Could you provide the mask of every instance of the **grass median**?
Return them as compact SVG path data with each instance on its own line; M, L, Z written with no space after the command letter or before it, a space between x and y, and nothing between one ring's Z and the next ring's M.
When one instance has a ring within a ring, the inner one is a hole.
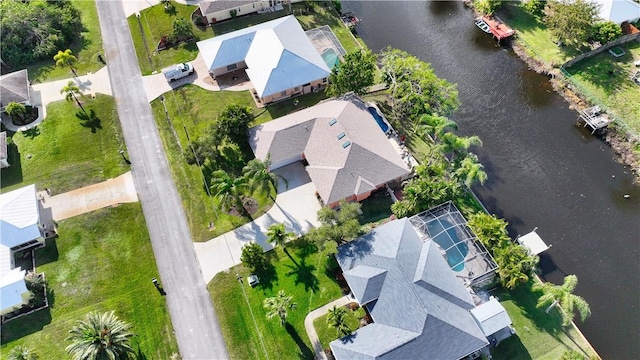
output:
M10 133L11 144L8 149L10 166L0 173L3 191L9 191L34 182L39 189L49 188L54 194L68 191L107 180L118 176L129 170L118 151L125 148L114 99L110 96L98 94L95 99L83 96L84 108L89 115L88 119L75 102L59 101L47 105L47 118L35 128L26 132Z
M65 352L69 330L90 311L106 311L115 310L117 316L132 325L132 332L136 334L130 342L135 351L149 359L168 359L178 350L165 300L152 285L150 279L157 276L157 268L140 203L121 205L115 208L107 208L61 221L58 228L59 237L47 243L46 247L36 250L37 271L45 273L48 283L50 308L2 324L2 346L0 358L4 358L13 346L22 345L34 349L42 359L63 359L68 357Z

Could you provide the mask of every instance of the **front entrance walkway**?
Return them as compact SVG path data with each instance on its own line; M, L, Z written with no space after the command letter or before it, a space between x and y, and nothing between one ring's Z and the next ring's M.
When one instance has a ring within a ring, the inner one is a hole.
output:
M138 202L138 198L131 173L130 171L116 178L58 195L50 196L45 190L38 193L41 205L41 221L47 225L53 220L58 221L82 214L102 208L129 202Z
M282 181L280 181L278 194L275 204L266 214L251 222L206 242L194 243L196 253L204 280L208 284L218 272L226 270L235 265L240 263L240 257L243 246L250 242L255 242L261 245L266 250L272 249L272 245L266 241L266 233L269 226L278 223L284 223L288 231L292 231L299 235L306 233L313 227L319 226L317 215L320 205L315 196L316 188L310 180L302 164L299 162L274 171L285 177L289 182L289 186L286 190Z
M305 318L304 325L305 323L305 329L312 344L315 352L315 358L318 360L326 360L327 358L321 343L318 337L313 323L315 319L324 315L331 309L335 306L338 307L344 306L350 303L356 301L348 295L347 295L310 312Z

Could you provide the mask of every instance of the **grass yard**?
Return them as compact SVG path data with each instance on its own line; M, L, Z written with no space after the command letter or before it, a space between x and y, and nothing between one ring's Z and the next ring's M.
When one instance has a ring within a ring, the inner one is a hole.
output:
M300 240L286 244L295 263L279 248L267 253L271 258L271 263L275 266L271 272L259 273L260 283L253 289L246 282L240 283L236 280L236 272L245 279L249 274L248 270L241 265L236 266L226 273L219 273L209 284L208 288L213 300L223 334L232 359L313 359L313 349L304 327L304 319L309 312L342 296L341 290L326 266L328 258L326 252L316 252L315 248ZM284 290L287 295L293 296L293 300L297 305L295 309L289 309L288 326L284 327L279 324L279 319L267 320L263 302L265 298L275 296L279 290Z
M328 324L326 319L328 315L324 315L314 320L314 326L323 349L328 349L330 342L339 338L340 338L335 329ZM347 308L346 322L351 330L351 332L356 331L359 327L360 322L355 316L353 311Z
M93 0L71 0L74 6L81 12L82 22L84 26L84 31L80 34L76 43L70 45L69 47L78 60L74 65L79 76L90 72L95 72L104 66L102 63L97 60L97 54L103 51L101 34L96 5ZM31 65L27 67L29 78L32 83L39 83L73 77L73 74L68 67L59 67L55 66L55 62L52 58Z
M9 148L9 162L11 166L3 170L0 174L3 191L9 191L34 182L39 189L47 187L55 194L72 190L119 176L129 170L118 151L125 148L114 100L110 96L98 94L94 100L88 97L83 98L85 111L95 114L91 119L82 120L76 116L85 116L74 102L60 101L49 104L47 108L47 118L36 128L25 133L16 133L10 134L13 144Z
M49 286L49 308L21 318L15 319L2 325L2 345L0 358L4 358L15 345L23 345L35 349L41 359L66 359L65 346L69 344L65 339L76 320L82 319L90 311L106 311L115 310L117 316L130 323L135 334L131 344L142 356L137 359L168 359L178 350L165 300L151 284L150 279L157 276L157 269L140 204L123 204L115 208L107 208L59 222L59 237L43 248L36 251L37 271L45 273Z
M247 15L206 27L197 27L190 19L197 6L190 6L172 2L175 9L167 13L162 5L156 5L140 11L140 21L133 15L129 16L128 21L142 74L147 75L176 63L194 60L199 52L195 42L181 44L172 48L155 53L155 49L162 36L169 35L172 31L172 23L177 18L184 18L189 20L197 41L204 40L219 35L251 26L288 15L287 8L283 11L272 13ZM305 30L325 25L329 25L341 43L348 52L359 49L364 43L356 41L347 28L343 26L334 10L323 7L319 5L314 5L315 12L306 13L306 4L293 4L294 14L301 14L297 17Z
M566 69L572 80L577 82L583 89L587 96L594 97L596 102L602 103L627 124L635 134L640 134L640 91L640 87L631 81L630 76L640 68L634 66L632 62L640 60L640 43L634 41L621 46L627 54L616 59L606 51L581 61Z
M493 358L498 360L505 359L545 359L554 360L559 358L566 350L573 349L579 351L587 358L594 354L587 343L573 327L565 328L561 327L561 315L555 307L549 314L545 314L545 308L537 309L535 304L541 293L531 291L531 281L512 291L501 290L493 294L498 297L510 316L517 334L499 344L492 352Z
M517 31L517 36L515 41L522 43L527 49L528 55L543 61L554 67L558 67L565 62L580 54L576 49L562 48L557 46L552 36L542 21L529 13L517 3L506 2L498 11L499 16L511 27Z

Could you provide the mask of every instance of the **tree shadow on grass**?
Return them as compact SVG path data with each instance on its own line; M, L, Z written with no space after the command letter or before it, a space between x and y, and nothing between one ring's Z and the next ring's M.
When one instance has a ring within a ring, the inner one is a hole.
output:
M40 131L37 125L31 128L23 131L22 132L23 136L26 137L30 137L28 138L33 139L36 137L40 135Z
M618 59L607 58L607 54L610 58L612 56L605 52L590 58L584 60L568 69L569 73L573 75L579 75L584 81L589 82L602 89L607 95L611 95L623 87L633 85L629 78L627 70ZM626 54L625 57L630 55Z
M259 282L258 286L263 289L273 289L273 283L277 283L278 278L277 273L275 270L275 266L272 263L270 255L267 255L267 262L262 268L256 269L255 274L259 277Z
M314 359L314 354L311 350L305 343L299 335L293 326L286 322L285 327L287 332L292 338L296 343L300 351L297 356L301 359Z
M287 273L287 276L295 275L295 284L303 284L305 287L305 291L310 291L316 292L319 288L319 280L314 274L316 267L312 265L306 263L306 259L302 257L302 259L296 266L286 265L288 267L292 270Z
M135 353L134 355L134 359L137 360L147 360L147 357L142 351L139 344L137 344L137 348Z
M102 129L101 123L101 119L96 116L95 112L92 108L88 114L80 111L75 114L76 117L81 120L81 126L88 128L90 128L92 133L96 133L98 129Z
M19 151L17 145L12 142L7 145L7 159L10 165L8 168L4 168L0 173L0 183L2 187L6 187L14 184L21 183L23 180L22 165Z
M503 341L490 351L493 358L498 360L503 359L514 359L531 360L532 358L525 346L522 343L518 335L514 335Z
M46 240L45 247L36 250L35 252L36 262L36 266L41 266L48 263L54 262L58 260L59 255L56 243L56 238L50 238Z

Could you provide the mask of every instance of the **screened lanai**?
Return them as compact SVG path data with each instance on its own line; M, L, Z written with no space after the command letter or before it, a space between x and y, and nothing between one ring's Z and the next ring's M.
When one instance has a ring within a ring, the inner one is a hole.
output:
M466 220L453 203L450 201L413 216L410 221L424 240L432 240L439 245L442 254L455 274L466 286L481 287L492 280L497 267L492 257L484 246L476 238L472 231L468 228Z

